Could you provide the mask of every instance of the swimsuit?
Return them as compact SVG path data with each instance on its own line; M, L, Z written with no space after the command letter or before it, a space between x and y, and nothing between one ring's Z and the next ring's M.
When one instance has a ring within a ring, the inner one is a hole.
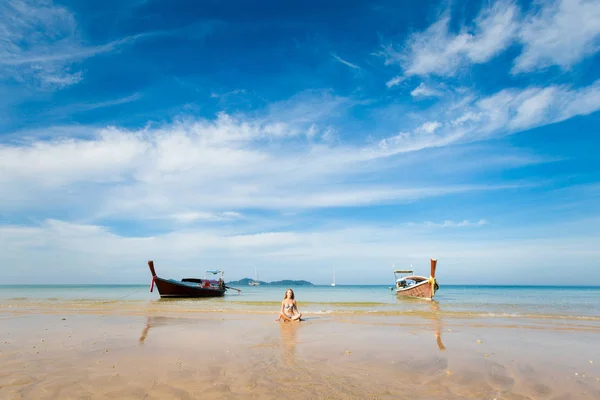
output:
M284 312L288 317L292 317L294 315L293 313L293 309L294 305L292 304L285 304L284 307ZM292 309L292 315L288 314L288 310L289 310Z

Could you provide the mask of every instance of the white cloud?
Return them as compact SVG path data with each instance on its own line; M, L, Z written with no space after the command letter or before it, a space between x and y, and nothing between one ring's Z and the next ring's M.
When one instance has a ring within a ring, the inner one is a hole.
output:
M469 101L455 108L444 102L429 112L434 117L446 116L444 120L426 122L411 131L404 131L380 141L379 146L382 151L390 155L429 148L446 146L450 144L482 140L497 135L509 134L565 120L577 115L586 115L600 109L600 80L588 86L575 89L564 85L556 85L544 87L533 86L525 89L506 89L484 98L477 99L468 97Z
M399 206L420 199L497 190L518 190L533 186L532 182L469 183L474 164L479 174L490 163L496 168L541 162L510 153L495 157L474 147L471 152L441 147L542 125L600 108L600 82L578 90L563 86L505 90L483 99L461 102L458 108L443 104L409 131L383 139L374 145L347 141L342 131L334 145L320 139L327 130L326 116L353 102L333 96L303 96L268 108L265 114L241 115L219 114L214 120L183 118L176 123L130 131L122 128L84 128L73 133L78 137L40 140L37 136L0 145L0 211L11 216L68 214L72 220L91 221L86 224L47 219L33 226L0 226L0 264L20 266L10 272L5 281L17 282L34 275L47 282L71 279L78 282L123 280L137 283L148 277L144 261L154 257L159 265L170 263L170 275L188 275L186 267L219 263L230 266L257 262L276 275L282 262L300 272L308 264L311 272L337 261L358 275L367 261L388 266L404 253L406 261L425 260L434 255L464 267L476 265L484 256L498 255L497 263L522 261L546 245L555 246L559 241L477 242L477 236L465 241L442 235L466 235L487 221L444 220L395 229L348 226L331 228L318 226L298 233L285 213L318 208L395 204ZM125 237L98 223L105 218L114 221L134 220L140 226L161 226L162 235ZM582 259L595 256L584 243L572 241L563 253L545 254L554 263L566 254ZM37 267L50 257L66 261L47 275ZM255 221L251 212L276 214L271 221ZM390 270L382 270L372 283L381 283ZM432 179L430 173L444 174ZM455 167L457 174L447 172Z
M536 182L520 181L479 183L475 173L543 162L543 157L453 146L537 127L600 110L600 80L586 87L576 88L564 85L532 86L523 89L509 88L480 99L467 90L452 92L461 99L440 99L440 104L415 115L407 115L394 133L382 133L380 126L365 132L345 121L358 101L326 91L311 90L248 114L220 113L214 118L183 117L172 123L131 130L121 127L57 127L1 136L0 145L0 213L20 222L26 214L43 220L30 226L0 225L0 265L20 265L10 272L9 279L24 279L48 258L66 260L57 274L37 275L42 279L67 277L87 279L97 273L112 281L117 270L130 281L148 275L142 260L155 256L174 263L196 265L203 260L218 260L230 266L250 258L264 261L274 272L281 263L302 267L305 262L330 266L333 260L359 272L367 262L390 263L399 253L418 260L437 255L466 266L477 265L484 256L500 255L498 266L514 257L521 262L549 245L552 250L544 255L554 263L566 254L584 258L599 252L590 250L593 237L582 235L584 242L570 241L560 249L555 245L565 240L526 241L517 244L497 239L482 244L475 235L463 243L448 235L466 235L487 224L487 220L455 220L457 215L439 216L439 222L409 223L399 221L398 229L356 226L304 228L310 221L302 221L303 232L293 231L290 214L324 208L393 204L399 207L423 199L477 192L518 190L535 186ZM9 39L0 42L0 76L58 88L78 83L84 77L74 63L79 60L116 49L137 39L140 35L97 46L86 46L79 36L73 15L64 7L14 0L1 4L0 31ZM520 64L534 66L573 64L549 56L542 43L527 39L518 28L522 21L513 2L500 2L482 10L473 24L452 33L447 14L423 33L412 35L405 53L388 48L387 61L405 66L405 74L388 80L388 88L400 85L406 76L435 74L449 77L468 64L488 62L517 39L527 41ZM127 237L101 224L105 221L136 221L141 232L148 225L164 233L148 236ZM135 101L141 96L137 95L52 109L52 113L80 112ZM411 92L413 97L440 96L442 91L422 83ZM576 48L574 54L591 54L593 39ZM539 20L559 20L564 10L553 14L543 10ZM543 33L536 18L525 18L525 26ZM221 100L246 92L237 90L212 96ZM360 67L332 54L336 60L355 70ZM369 142L362 142L363 133L372 135ZM80 269L82 265L94 267L94 271ZM41 35L30 34L42 26Z
M531 239L521 228L507 232L513 240L502 239L502 234L490 232L481 241L479 229L459 229L460 222L444 226L390 228L370 226L353 226L297 232L232 233L226 230L189 230L158 235L126 237L114 233L102 226L74 224L56 220L47 220L33 227L0 226L0 264L20 266L4 270L3 283L134 283L149 282L150 275L145 261L153 258L160 276L177 278L202 275L203 270L218 267L225 269L227 280L248 276L253 272L250 265L258 265L264 279L307 279L317 283L328 282L331 265L339 265L344 267L338 271L338 279L353 282L360 278L362 282L381 284L389 281L392 264L413 264L416 270L428 271L428 258L438 258L438 278L441 284L473 283L507 283L512 281L515 270L505 266L518 266L521 278L542 283L558 283L561 277L550 273L553 268L568 265L576 258L582 266L579 275L593 281L599 278L593 262L599 255L597 234L562 237L562 225L551 225ZM483 259L488 269L487 277L473 276L472 270L481 266ZM50 259L62 260L49 268L38 268ZM365 265L369 265L369 274L365 275Z
M332 57L341 63L353 69L359 69L361 68L357 65L349 62L343 59L334 53L331 53Z
M585 115L600 109L600 81L596 81L592 85L576 89L563 85L558 85L543 87L530 87L522 90L506 89L477 102L474 114L478 115L485 126L485 131L496 132L501 129L505 129L509 132L514 132L524 130L543 125L562 121L577 115Z
M386 58L386 64L399 64L403 66L406 75L425 75L452 76L461 68L473 63L485 63L509 46L517 32L518 26L519 10L511 1L501 1L483 9L475 20L472 27L463 27L457 34L450 31L450 18L449 13L445 13L441 18L422 33L416 33L411 36L404 47L406 50L396 50L392 45L385 48L383 54Z
M52 87L61 88L75 84L80 83L83 79L83 73L79 71L75 73L69 73L65 71L61 74L57 72L53 71L49 74L45 71L40 71L39 77L42 85L48 87Z
M565 69L570 68L585 57L595 53L600 49L600 3L595 0L549 0L534 4L529 12L522 17L520 8L509 0L497 1L482 9L471 25L463 26L455 33L450 27L451 20L449 11L445 13L424 31L411 35L400 49L393 45L385 47L381 53L386 59L386 64L398 64L403 67L405 75L435 75L445 77L452 76L462 69L474 64L486 63L515 44L522 45L521 53L515 60L512 73L530 72L555 65Z
M356 183L366 172L387 171L389 167L383 158L424 148L441 146L455 140L443 121L428 121L415 128L406 138L399 135L382 140L378 146L346 144L330 127L319 131L314 121L321 121L323 109L335 110L341 100L333 98L329 102L316 103L316 108L286 102L287 106L282 113L284 120L277 118L273 110L282 110L281 106L271 106L267 115L251 118L220 113L215 120L189 119L170 125L131 131L120 128L91 128L78 138L33 139L0 146L0 209L13 211L71 209L78 203L77 211L85 218L100 218L151 219L156 216L190 222L225 216L219 213L249 208L277 210L343 207L410 202L422 198L479 190L495 190L506 185L456 185L446 182L442 185L420 185L391 183L389 172L379 174L378 178ZM314 134L306 141L306 130ZM319 140L316 132L322 132Z
M409 223L408 226L414 227L437 228L450 228L473 227L480 227L488 224L487 220L482 219L475 221L464 220L457 222L451 220L447 220L440 223L430 222L432 221L427 221L423 223Z
M100 54L114 51L124 45L131 43L144 35L134 35L97 46L87 46L82 39L74 14L66 8L48 1L24 0L8 0L0 4L0 75L1 80L12 80L22 83L33 84L41 87L58 89L78 83L83 79L82 71L74 70L74 62Z
M442 125L440 122L436 121L430 121L425 123L416 129L416 132L423 133L427 133L431 134L438 130Z
M512 69L513 73L528 72L554 65L567 69L580 61L586 56L597 52L600 47L600 2L593 0L556 0L546 2L537 13L528 16L519 32L519 40L523 46L522 53L518 56Z
M438 97L442 95L442 92L434 88L430 87L423 83L421 83L418 87L411 91L411 96L416 97Z
M0 37L4 38L0 42L0 79L7 79L13 78L19 81L23 81L32 77L42 84L50 84L55 80L58 87L76 81L76 75L68 73L68 67L61 63L49 63L45 64L37 59L43 56L50 57L79 45L80 41L76 32L77 25L74 16L66 8L48 3L32 2L21 0L9 0L0 4Z
M401 84L405 79L405 77L401 76L396 76L388 81L387 83L386 81L386 86L389 88L397 86Z
M18 210L65 209L81 203L79 210L99 218L106 216L120 216L124 218L149 218L154 214L165 216L197 212L219 213L247 208L270 209L318 208L404 202L422 198L481 189L477 186L447 183L430 185L398 184L386 158L429 148L439 148L453 144L482 140L495 135L508 134L600 110L600 82L575 90L567 86L531 87L523 90L507 89L485 98L469 101L456 108L441 104L430 112L436 119L426 119L411 129L379 140L374 145L346 142L343 133L323 124L323 109L333 112L348 101L335 98L312 103L311 98L301 98L313 107L285 101L286 106L272 106L265 116L233 116L221 113L215 120L188 119L169 125L132 131L120 128L82 128L75 132L78 138L52 138L57 132L49 132L50 141L34 137L0 145L0 210ZM412 162L428 162L422 155L421 160Z
M179 222L187 223L192 222L199 221L229 221L241 218L242 214L237 212L229 211L216 213L212 212L190 211L192 212L185 212L173 214L170 217Z

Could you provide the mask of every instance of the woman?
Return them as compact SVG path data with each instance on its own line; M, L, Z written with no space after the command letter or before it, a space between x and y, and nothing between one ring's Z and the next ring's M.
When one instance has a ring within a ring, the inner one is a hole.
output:
M298 310L296 302L294 293L292 289L287 289L284 299L282 302L281 307L279 318L276 320L279 321L282 319L285 321L301 321L302 314Z

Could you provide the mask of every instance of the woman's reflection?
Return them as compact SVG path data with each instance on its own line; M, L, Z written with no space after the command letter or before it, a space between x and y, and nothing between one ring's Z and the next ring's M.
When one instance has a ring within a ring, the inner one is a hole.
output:
M300 324L286 323L280 323L280 330L281 338L283 361L288 365L296 365L295 348L297 342L297 331L300 327Z

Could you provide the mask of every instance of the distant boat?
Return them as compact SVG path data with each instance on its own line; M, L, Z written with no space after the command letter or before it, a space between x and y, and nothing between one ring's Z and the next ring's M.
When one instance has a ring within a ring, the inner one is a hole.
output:
M333 282L331 284L332 287L336 286L335 279L335 268L333 271Z
M394 270L395 280L395 286L397 297L415 297L429 299L433 299L435 292L440 288L435 278L435 272L437 263L437 259L431 259L431 266L430 277L428 278L421 276L413 275L413 270ZM398 278L396 274L409 274L406 276Z
M150 292L154 290L155 283L160 297L177 298L214 297L220 297L224 295L227 289L240 290L226 286L222 278L224 272L217 270L210 270L206 272L204 279L192 278L185 278L180 281L169 279L159 278L156 274L153 261L147 261L152 275L152 280ZM220 275L218 280L212 279L207 279L207 274Z
M260 281L258 279L258 275L255 267L255 275L254 280L251 281L247 284L250 286L260 286Z

